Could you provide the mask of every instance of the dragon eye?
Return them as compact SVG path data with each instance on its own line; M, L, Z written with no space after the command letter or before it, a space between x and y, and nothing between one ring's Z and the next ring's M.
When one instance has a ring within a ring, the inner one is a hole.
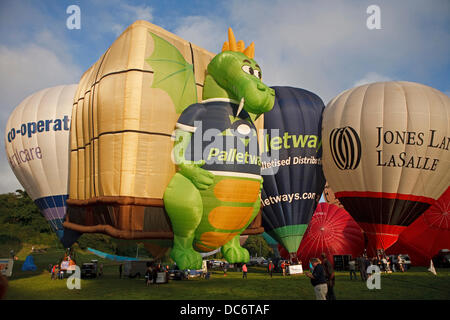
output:
M247 73L251 75L255 74L254 73L254 69L251 66L245 65L243 67L242 65L242 70Z
M260 71L256 69L254 69L254 75L260 79L262 79L262 76L261 71Z

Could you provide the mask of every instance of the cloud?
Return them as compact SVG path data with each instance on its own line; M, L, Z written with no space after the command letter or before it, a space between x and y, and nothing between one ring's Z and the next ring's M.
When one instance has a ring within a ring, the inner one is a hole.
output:
M389 77L385 76L379 74L375 72L369 72L361 79L357 81L353 84L353 87L361 86L367 84L375 82L389 81L393 80Z
M227 39L224 37L227 33L227 25L225 21L221 19L215 19L213 20L207 17L199 16L190 16L181 19L179 26L174 31L174 33L196 45L212 52L220 52L222 44Z
M120 13L123 14L128 15L128 18L134 21L135 20L145 20L149 21L153 20L153 8L145 5L135 6L130 5L122 2L121 7L123 11Z

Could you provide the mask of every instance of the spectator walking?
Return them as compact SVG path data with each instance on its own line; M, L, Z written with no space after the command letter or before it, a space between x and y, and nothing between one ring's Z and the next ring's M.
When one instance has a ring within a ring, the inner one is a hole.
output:
M335 279L335 275L333 266L329 260L327 259L327 255L323 252L321 256L322 258L322 264L324 268L326 279L327 277L327 294L326 296L327 300L336 300L335 294L334 293Z
M103 265L104 264L100 263L99 268L99 272L98 276L101 277L102 277L103 273Z
M123 265L122 262L119 266L119 277L121 280L122 275L122 271Z
M403 265L403 260L401 256L399 254L397 259L398 259L399 270L400 268L401 272L404 272L405 271Z
M369 261L366 256L361 256L360 258L359 256L358 262L360 270L360 274L362 282L363 281L367 281L367 268L366 266Z
M357 280L356 269L356 261L352 259L352 260L349 261L349 265L350 279L351 281L353 278L353 274L356 281Z
M311 279L311 283L314 288L314 291L316 296L316 300L326 300L327 290L328 292L327 282L324 269L319 258L313 258L310 260L310 264L312 267L312 274L306 270L305 275Z
M286 265L284 261L282 261L281 266L283 278L285 275L285 271Z
M242 267L243 277L243 278L247 279L247 271L248 273L247 265L244 263Z
M152 276L153 284L156 284L158 269L158 267L153 267L152 270Z
M149 266L148 264L145 275L146 282L146 286L148 287L152 281L152 275L153 271L150 264Z
M268 268L268 273L269 273L271 278L272 278L273 268L274 270L274 265L272 261L269 261Z
M56 279L57 275L57 265L54 265L51 270L51 279L54 280Z

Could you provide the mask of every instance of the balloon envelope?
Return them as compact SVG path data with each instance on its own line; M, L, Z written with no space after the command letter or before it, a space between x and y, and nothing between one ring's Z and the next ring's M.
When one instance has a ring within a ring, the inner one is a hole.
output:
M66 209L66 200L68 195L69 139L69 132L73 100L77 85L65 85L42 90L31 95L21 102L12 113L6 125L5 142L7 156L12 170L25 190L40 209L44 216L65 246L69 246L78 238L78 234L71 231L64 232L63 225Z
M273 87L276 94L274 108L264 116L264 127L267 131L265 135L262 159L263 189L261 195L261 199L263 214L263 227L268 234L292 253L296 252L323 190L325 182L321 164L321 117L324 105L321 99L316 95L303 89L288 87Z
M332 204L323 203L319 203L309 225L307 230L299 247L297 253L298 258L306 265L311 258L321 258L321 254L325 253L329 261L334 263L333 255L350 255L354 257L358 256L363 253L364 247L364 239L363 232L359 226L345 209ZM286 258L286 253L283 254Z
M336 197L364 230L368 239L368 248L372 254L378 249L388 249L397 239L399 234L425 211L445 190L449 184L450 176L450 155L448 149L450 141L450 98L436 89L417 83L399 81L368 84L345 91L332 100L325 109L323 116L323 167L326 178Z
M441 250L450 248L450 188L447 188L446 192L427 210L415 221L401 233L397 242L387 252L397 254L403 254L407 253L411 259L411 263L415 265L428 266L432 258Z

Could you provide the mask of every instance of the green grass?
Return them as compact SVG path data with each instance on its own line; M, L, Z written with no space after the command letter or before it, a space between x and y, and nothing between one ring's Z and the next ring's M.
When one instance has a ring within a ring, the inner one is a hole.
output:
M262 267L249 267L248 279L242 279L242 272L229 271L226 278L221 271L213 271L211 280L193 279L181 281L171 281L167 284L154 285L146 287L143 279L118 279L118 264L113 262L100 259L95 256L83 251L78 251L78 263L86 262L92 259L97 259L104 263L104 276L99 279L91 279L81 280L81 290L69 290L66 286L66 280L50 280L50 274L46 269L48 264L57 262L65 253L61 250L49 249L48 253L34 254L35 262L39 270L35 272L21 272L21 266L30 250L29 246L25 245L18 254L19 260L15 262L13 277L9 281L9 288L5 299L12 300L24 299L65 300L76 299L85 300L131 299L136 300L142 299L183 300L309 300L315 298L309 279L302 275L282 277L281 274L274 274L271 279ZM350 281L347 272L337 272L335 292L338 299L379 300L393 300L397 299L408 300L441 299L450 300L450 269L437 269L438 275L434 276L424 268L416 267L405 273L381 274L381 290L369 290L362 281Z

